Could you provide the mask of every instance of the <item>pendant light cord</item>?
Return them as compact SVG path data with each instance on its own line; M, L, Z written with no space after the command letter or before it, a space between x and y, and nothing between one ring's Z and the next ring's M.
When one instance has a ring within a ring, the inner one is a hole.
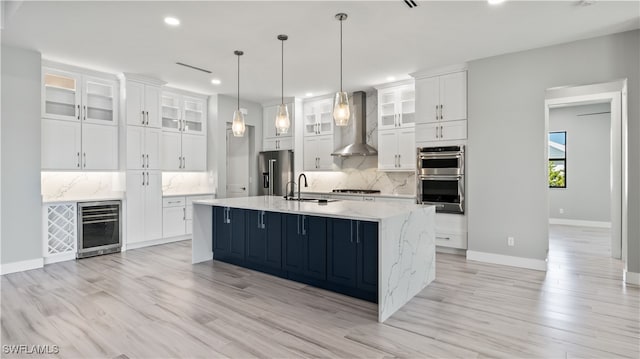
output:
M237 87L238 91L237 98L237 110L240 111L240 55L237 55L238 71L238 76Z
M340 19L340 92L343 92L343 42L343 36L342 25L343 21L344 20Z
M281 104L284 104L284 98L283 94L284 84L284 40L281 40L281 86Z

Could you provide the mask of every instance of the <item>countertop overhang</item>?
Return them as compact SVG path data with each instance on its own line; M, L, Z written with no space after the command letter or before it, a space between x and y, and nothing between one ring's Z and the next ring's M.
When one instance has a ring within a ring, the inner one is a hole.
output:
M284 213L322 216L323 217L341 218L371 221L381 221L385 219L406 215L416 210L422 209L428 206L414 204L379 202L368 202L344 200L339 200L323 203L288 200L278 196L256 196L252 197L231 198L208 200L194 201L194 204L217 206Z

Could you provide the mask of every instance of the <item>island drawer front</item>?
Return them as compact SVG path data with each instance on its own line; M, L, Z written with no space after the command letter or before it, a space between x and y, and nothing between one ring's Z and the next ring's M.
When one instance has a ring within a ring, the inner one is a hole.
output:
M467 234L465 233L462 234L458 233L442 233L436 232L436 245L439 246L453 248L463 249L467 249Z

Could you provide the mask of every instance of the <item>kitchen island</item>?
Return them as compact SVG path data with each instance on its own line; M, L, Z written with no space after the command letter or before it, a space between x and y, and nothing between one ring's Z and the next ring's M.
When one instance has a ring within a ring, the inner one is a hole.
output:
M192 264L214 259L227 262L353 296L378 302L378 321L383 322L435 279L435 207L410 204L346 201L332 201L325 203L284 200L280 197L262 196L199 201L194 202L193 219Z

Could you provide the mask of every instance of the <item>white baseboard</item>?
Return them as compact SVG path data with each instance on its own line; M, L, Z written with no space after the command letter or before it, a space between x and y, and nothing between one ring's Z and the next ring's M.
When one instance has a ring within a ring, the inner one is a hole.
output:
M640 287L640 273L633 272L629 272L625 270L624 274L625 282L629 284L639 285Z
M24 271L41 268L44 266L43 258L35 258L37 259L25 260L26 261L13 262L0 265L0 272L2 275L7 274Z
M141 242L128 243L125 249L123 246L123 250L129 250L146 247L151 246L164 244L191 239L191 234L186 236L181 236L168 238L164 238L160 239Z
M453 248L441 246L436 246L436 252L441 253L453 254L460 255L466 255L466 249Z
M467 260L470 260L495 264L510 266L543 271L547 271L547 264L546 260L512 256L490 253L467 250Z
M76 253L60 253L62 254L52 255L44 258L44 265L49 264L56 263L64 261L75 260L76 258Z
M549 218L549 223L552 224L575 226L593 227L600 228L611 228L611 222L593 221L579 220L571 219L553 218Z

